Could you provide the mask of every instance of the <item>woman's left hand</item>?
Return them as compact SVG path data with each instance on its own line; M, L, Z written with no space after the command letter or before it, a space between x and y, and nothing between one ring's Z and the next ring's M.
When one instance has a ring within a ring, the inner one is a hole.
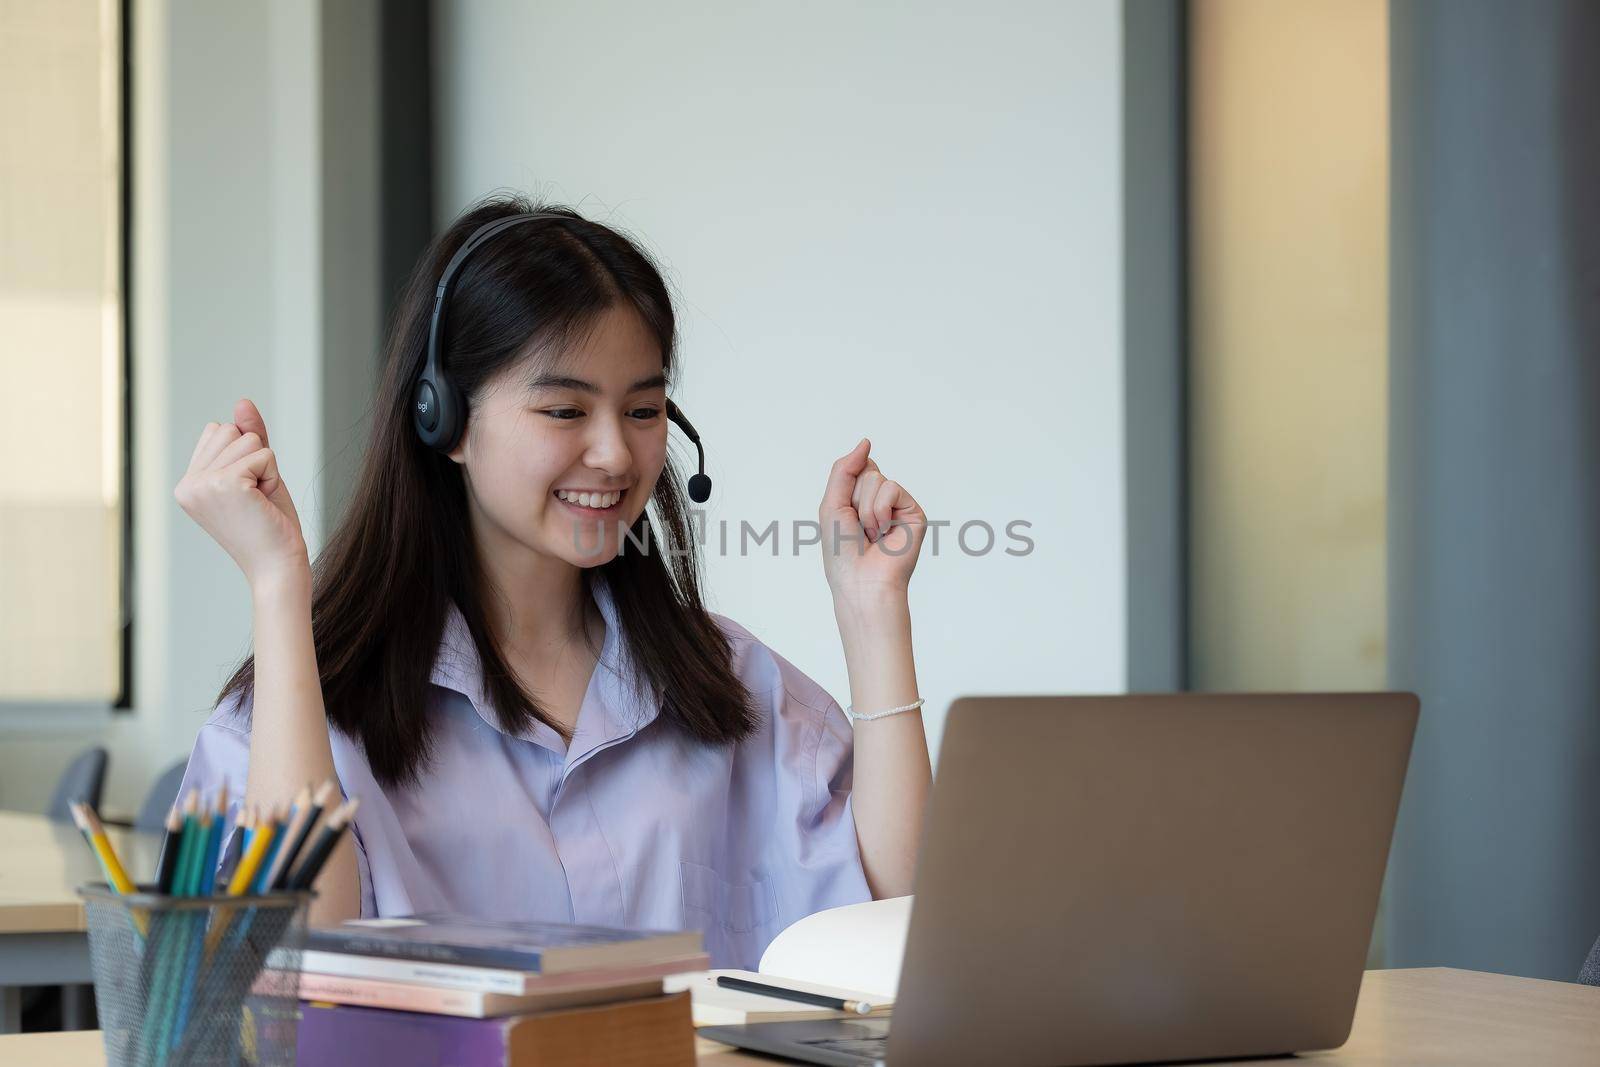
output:
M869 455L871 442L864 438L850 452L836 461L831 469L819 511L824 569L835 600L864 601L888 594L904 597L926 532L926 515L912 496L897 482L887 479Z

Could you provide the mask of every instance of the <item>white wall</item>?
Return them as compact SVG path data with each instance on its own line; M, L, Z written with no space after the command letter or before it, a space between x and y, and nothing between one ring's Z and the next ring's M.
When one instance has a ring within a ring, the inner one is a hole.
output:
M822 4L501 2L442 0L434 5L439 226L477 197L505 186L563 201L636 234L665 264L681 298L683 372L676 396L708 445L709 523L813 520L829 464L865 434L886 474L906 484L932 518L952 520L936 557L927 542L912 585L919 677L935 746L949 700L964 693L1120 691L1126 675L1121 339L1120 6L1115 0L897 5ZM711 601L847 701L845 669L816 547L795 558L786 534L780 558L708 557ZM990 555L969 558L954 546L954 528L971 518L988 521L1000 536ZM1005 556L1009 520L1031 521L1032 555Z
M937 558L927 544L913 584L920 676L935 745L949 699L964 692L1117 691L1125 678L1120 297L1119 14L1115 0L905 9L693 7L668 17L647 5L441 3L438 7L440 221L498 185L545 193L638 232L665 261L682 298L685 374L678 396L709 444L713 521L813 519L828 465L865 433L885 470L911 488L934 518L988 520L1002 535L992 555L966 558L946 530ZM375 0L323 9L312 0L220 7L197 0L152 0L134 6L134 322L135 692L132 712L8 713L0 724L0 807L36 807L73 751L96 740L112 747L111 805L130 811L160 768L185 754L221 683L250 645L248 591L232 563L171 499L200 428L247 394L261 403L314 551L338 502L340 461L371 366L359 319L372 302L348 254L373 232L363 201L339 187L367 151L343 129L372 59L356 55ZM713 605L751 628L845 701L849 693L816 548L797 557L708 559ZM1032 556L1005 557L1004 523L1031 520Z

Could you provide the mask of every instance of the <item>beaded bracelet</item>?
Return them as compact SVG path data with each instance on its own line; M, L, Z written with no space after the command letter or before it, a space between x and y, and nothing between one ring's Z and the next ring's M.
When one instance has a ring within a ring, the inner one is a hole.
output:
M853 722L864 721L870 721L919 708L924 704L924 700L920 698L909 704L873 713L855 713L852 706L848 706L845 710L848 718Z

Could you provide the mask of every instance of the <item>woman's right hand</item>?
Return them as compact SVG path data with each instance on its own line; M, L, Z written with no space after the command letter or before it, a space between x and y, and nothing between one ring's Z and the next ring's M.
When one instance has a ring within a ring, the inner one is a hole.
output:
M263 418L251 400L241 398L234 407L235 423L209 423L202 432L188 469L173 493L179 504L238 564L253 589L286 571L309 571L308 552L297 514L270 447Z

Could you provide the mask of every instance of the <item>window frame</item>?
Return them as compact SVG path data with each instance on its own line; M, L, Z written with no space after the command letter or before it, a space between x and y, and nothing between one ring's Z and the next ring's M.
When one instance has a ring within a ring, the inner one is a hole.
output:
M134 470L132 320L132 153L131 0L118 0L115 6L117 21L116 75L119 92L117 130L119 205L117 244L118 325L121 360L121 428L119 490L122 504L119 536L121 563L118 601L119 631L119 676L116 693L110 701L30 699L25 701L0 699L0 733L43 733L74 732L94 723L133 712L134 591Z

